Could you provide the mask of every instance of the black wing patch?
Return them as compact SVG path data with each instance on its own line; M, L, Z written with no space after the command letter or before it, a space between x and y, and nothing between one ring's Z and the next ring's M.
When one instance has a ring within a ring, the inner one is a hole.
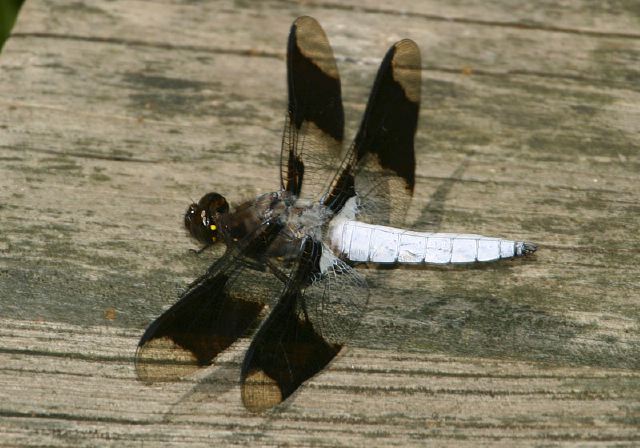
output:
M295 311L296 297L294 293L283 297L254 338L246 355L241 377L243 403L248 410L255 412L266 410L280 403L290 396L302 383L322 370L340 352L341 346L328 343L316 332L308 320L301 319Z
M264 251L277 235L280 229L265 223L258 231L227 251L205 274L195 281L176 303L166 311L149 326L139 342L135 358L136 371L139 379L146 382L171 381L186 375L199 368L211 364L214 358L244 334L257 318L265 304L275 300L283 289L283 275L277 277L270 272L253 269L256 265L254 261L242 255L260 249L255 245L260 245Z
M344 123L344 114L342 105L340 80L332 49L322 28L314 18L304 16L297 19L292 26L289 37L287 54L288 114L284 130L281 158L281 188L290 192L299 197L317 199L324 192L341 161Z
M420 107L421 85L421 61L419 48L413 41L406 39L395 43L388 51L382 62L375 80L363 119L353 145L343 162L341 174L334 179L325 204L337 211L354 195L353 186L362 200L363 206L357 219L377 224L401 225L412 196L415 183L414 135L416 131Z
M241 376L243 402L250 411L261 411L277 405L291 395L302 383L322 370L336 355L357 328L366 307L368 299L368 291L365 280L355 271L334 256L329 248L309 238L305 243L298 265L278 303L254 337L245 358Z
M212 278L207 278L163 314L148 328L140 341L136 356L136 369L139 379L147 382L172 381L184 376L201 367L210 365L214 358L244 334L258 316L263 307L263 303L255 302L232 298L227 291L230 285L228 272L222 272Z

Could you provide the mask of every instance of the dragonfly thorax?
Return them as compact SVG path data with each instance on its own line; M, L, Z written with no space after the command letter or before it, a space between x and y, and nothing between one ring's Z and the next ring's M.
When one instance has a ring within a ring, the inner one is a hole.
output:
M315 202L310 205L302 207L296 206L292 207L287 218L287 225L293 234L297 237L311 236L318 241L322 239L322 230L325 223L330 220L333 215L332 211L321 203Z

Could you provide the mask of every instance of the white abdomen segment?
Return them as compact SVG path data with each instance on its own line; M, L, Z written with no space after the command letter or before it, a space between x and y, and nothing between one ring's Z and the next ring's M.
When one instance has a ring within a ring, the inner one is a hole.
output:
M375 225L345 219L331 228L331 246L335 253L354 262L397 263L416 263L439 264L485 262L525 255L536 250L535 245L529 243L493 238L472 234L433 233L409 231L391 227Z

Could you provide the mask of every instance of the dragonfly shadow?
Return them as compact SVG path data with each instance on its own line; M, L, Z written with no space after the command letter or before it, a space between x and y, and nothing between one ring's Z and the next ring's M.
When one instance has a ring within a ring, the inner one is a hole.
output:
M223 412L228 405L229 399L224 395L233 394L233 401L237 401L238 406L242 406L240 401L239 386L240 369L244 355L244 349L223 362L218 362L208 369L204 377L196 379L192 388L179 397L164 416L165 422L178 423L183 419L190 419L198 415L206 415L218 412Z
M458 182L461 177L468 167L475 152L469 152L451 175L444 179L430 196L429 200L426 205L422 208L415 222L419 224L423 231L430 231L435 232L440 231L444 215L446 200L456 182Z
M434 266L414 265L364 267L371 291L369 310L356 337L349 345L372 349L435 352L460 357L466 356L549 362L553 364L613 367L635 369L640 368L640 341L618 340L596 325L554 314L529 303L545 303L544 291L511 284L505 272L525 264L537 263L534 255L520 260L506 260L494 263ZM448 178L441 182L419 214L416 222L427 231L440 231L447 198L455 184L469 166L474 153L470 152Z
M356 338L350 345L373 349L395 350L440 353L458 357L468 356L545 362L550 364L633 369L640 369L640 341L637 337L621 339L614 337L606 329L595 324L564 317L539 309L534 306L507 299L517 293L530 298L535 291L505 288L503 299L482 291L474 293L473 288L460 287L434 293L424 294L427 288L411 289L386 289L372 294L369 311Z

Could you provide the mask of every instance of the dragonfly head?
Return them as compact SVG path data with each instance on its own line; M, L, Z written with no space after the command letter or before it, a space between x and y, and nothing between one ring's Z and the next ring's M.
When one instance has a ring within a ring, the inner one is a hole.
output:
M205 195L196 203L192 203L186 211L184 221L186 229L188 230L192 237L208 246L213 244L219 240L219 231L218 220L221 215L229 211L229 204L223 196L217 193L212 192Z

